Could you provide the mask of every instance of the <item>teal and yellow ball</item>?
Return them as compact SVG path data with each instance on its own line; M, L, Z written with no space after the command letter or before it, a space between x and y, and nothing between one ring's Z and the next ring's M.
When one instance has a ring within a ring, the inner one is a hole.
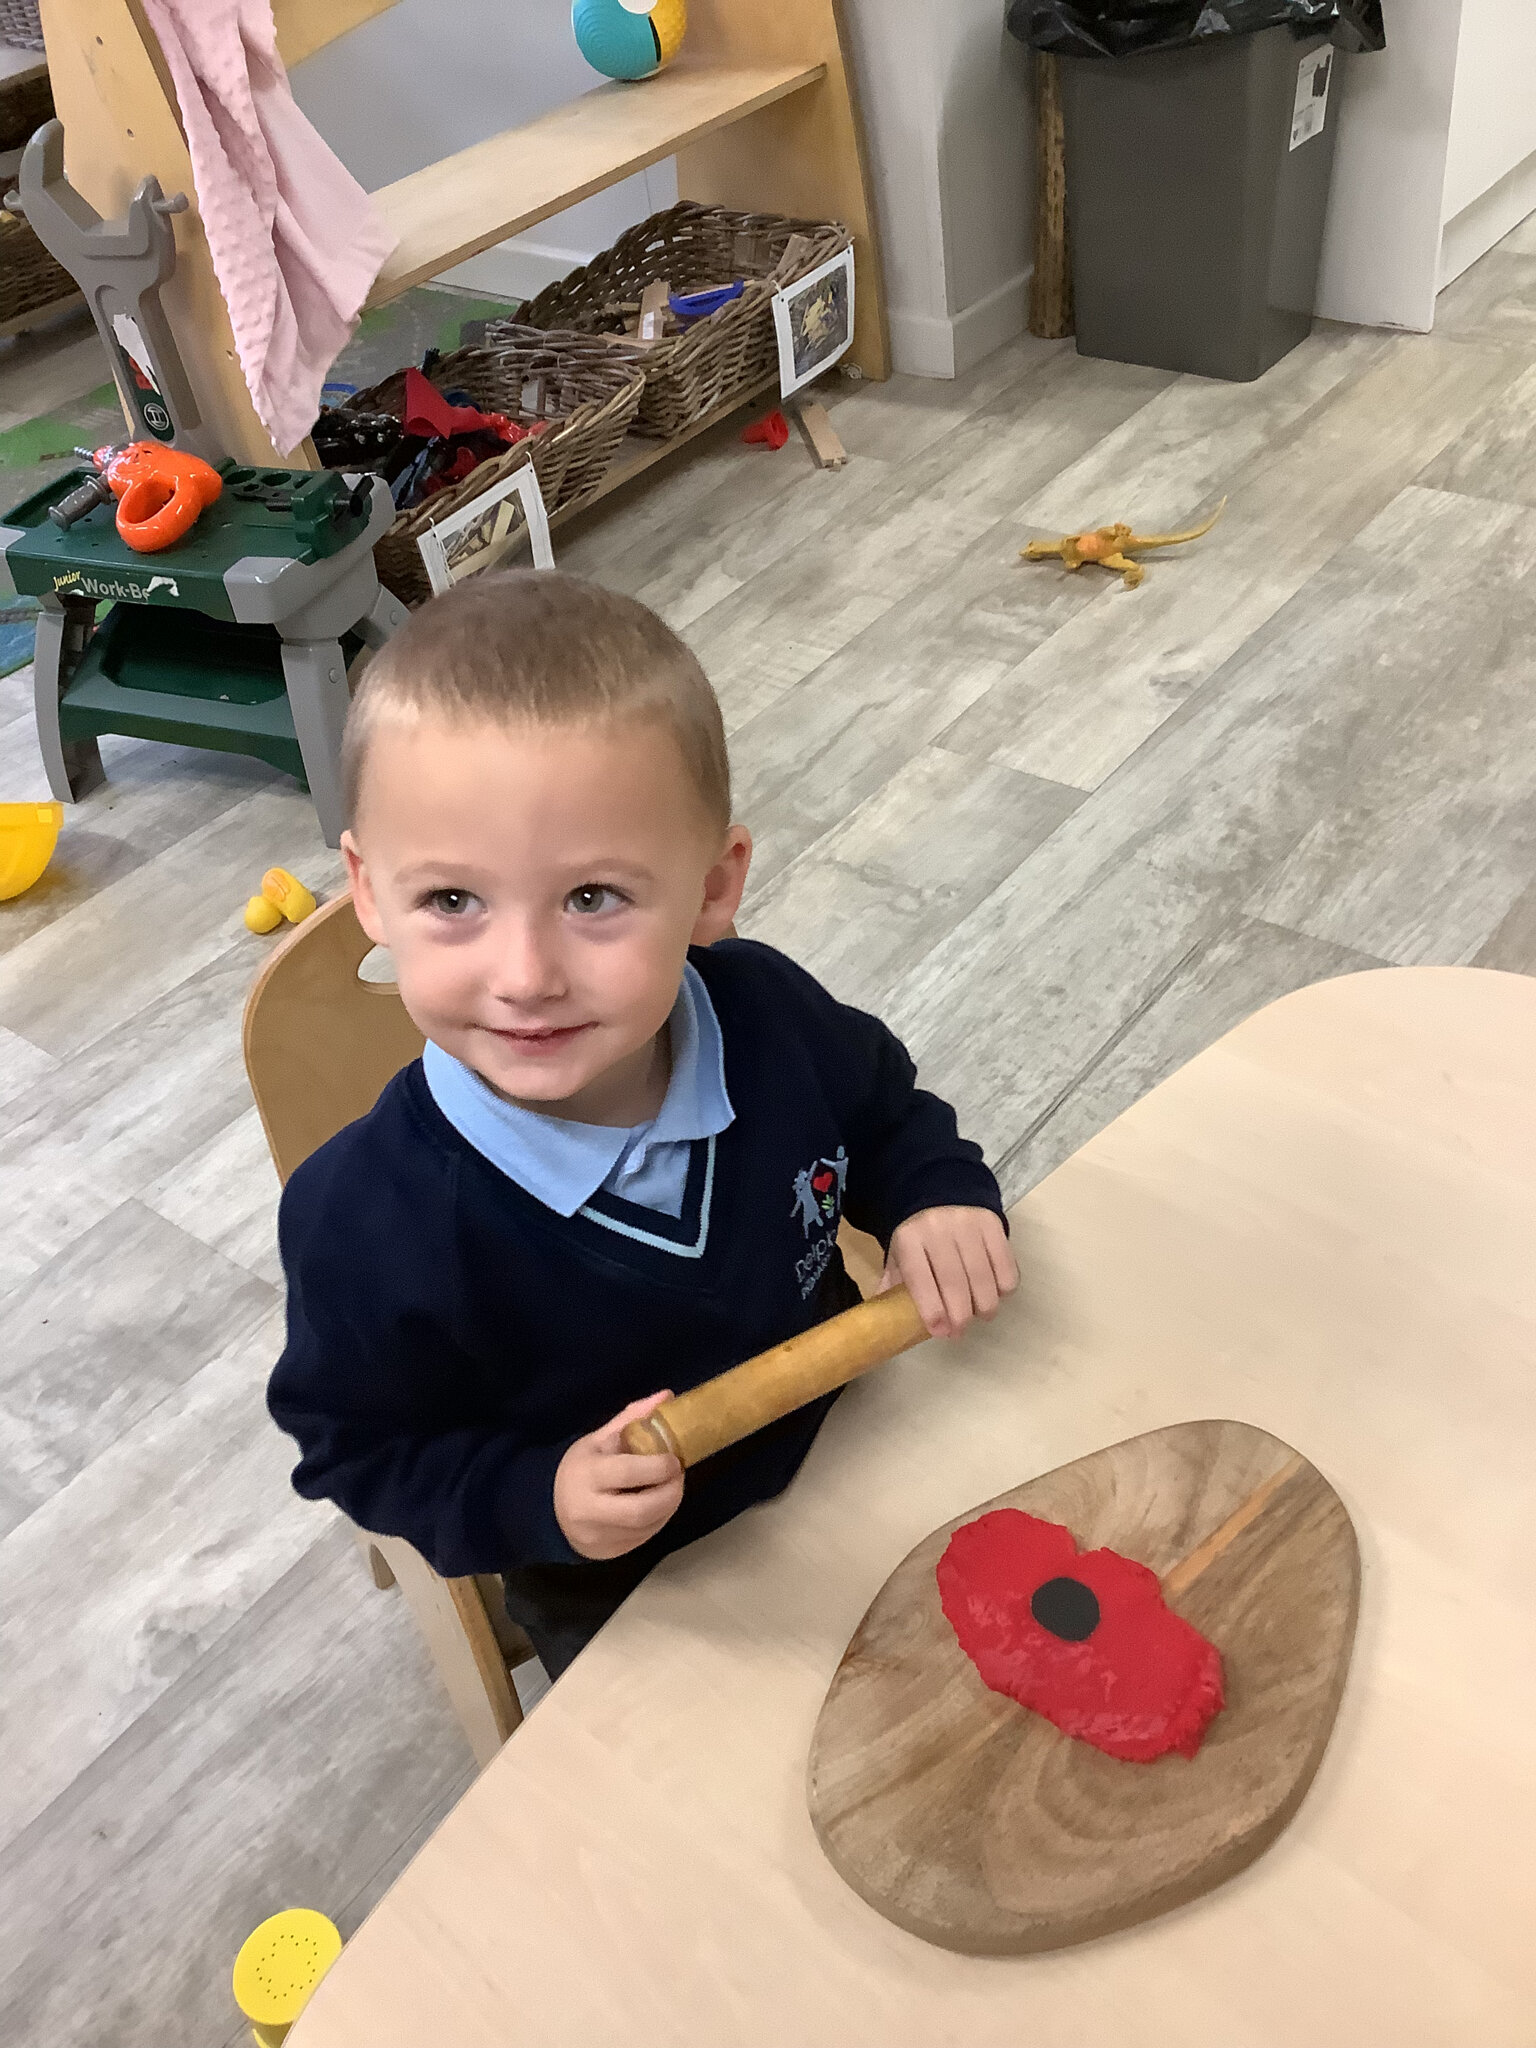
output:
M670 62L682 42L686 27L686 0L574 0L572 15L573 32L580 52L591 66L612 79L635 80L648 77Z

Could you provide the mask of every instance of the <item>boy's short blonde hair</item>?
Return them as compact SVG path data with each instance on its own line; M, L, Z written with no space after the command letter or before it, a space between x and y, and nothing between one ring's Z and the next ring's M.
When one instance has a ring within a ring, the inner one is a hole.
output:
M713 690L697 660L680 638L644 604L559 571L485 572L439 596L417 611L369 662L350 708L342 748L342 774L347 817L355 825L368 747L381 716L400 710L466 723L564 725L614 717L655 717L672 732L689 778L710 818L723 832L731 821L730 773L722 716Z

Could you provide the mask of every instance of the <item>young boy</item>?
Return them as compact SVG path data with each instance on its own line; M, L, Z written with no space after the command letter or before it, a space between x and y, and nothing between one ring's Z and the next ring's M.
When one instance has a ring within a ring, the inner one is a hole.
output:
M886 1284L907 1284L932 1334L954 1334L1016 1284L996 1182L944 1103L915 1087L913 1064L895 1037L768 946L726 937L742 895L752 842L731 816L727 748L714 692L683 643L641 604L556 573L479 577L424 607L374 659L352 705L343 757L351 825L342 842L360 923L393 956L402 1001L429 1043L365 1116L321 1148L291 1178L280 1209L289 1339L269 1387L273 1418L299 1441L298 1492L333 1499L365 1530L408 1538L443 1574L503 1573L509 1609L555 1677L658 1559L787 1486L831 1403L822 1399L683 1475L673 1458L626 1453L621 1429L663 1400L857 1302L835 1242L841 1215L888 1246Z

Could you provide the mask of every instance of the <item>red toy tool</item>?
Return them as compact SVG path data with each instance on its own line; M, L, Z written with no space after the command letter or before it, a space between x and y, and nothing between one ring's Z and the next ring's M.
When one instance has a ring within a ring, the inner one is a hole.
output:
M752 445L763 445L775 451L785 446L789 437L789 425L781 410L772 410L761 420L746 428L741 435L742 442Z
M89 452L98 474L50 509L50 518L65 528L114 496L118 501L115 525L122 540L137 552L155 552L178 543L222 492L222 478L210 464L196 456L153 442L138 442L119 447L107 446Z

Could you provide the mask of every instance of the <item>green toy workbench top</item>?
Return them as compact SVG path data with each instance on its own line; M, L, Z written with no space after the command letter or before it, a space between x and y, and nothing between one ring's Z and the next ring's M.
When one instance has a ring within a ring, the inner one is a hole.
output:
M48 518L49 509L93 474L81 468L48 484L3 515L0 543L18 592L42 598L116 600L192 609L212 618L233 619L236 615L225 580L230 569L253 560L319 564L365 534L373 507L372 478L355 485L334 472L259 470L223 464L224 491L179 545L148 555L131 550L115 531L115 505L101 505L65 530Z

